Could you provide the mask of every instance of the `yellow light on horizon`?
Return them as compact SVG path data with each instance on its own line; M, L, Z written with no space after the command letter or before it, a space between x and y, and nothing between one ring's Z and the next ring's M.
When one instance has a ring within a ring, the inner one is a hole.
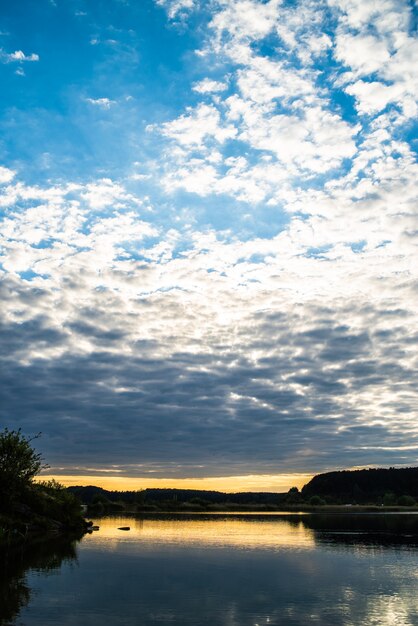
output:
M311 474L294 473L290 474L257 474L233 476L193 478L152 478L100 475L93 474L85 475L73 475L69 474L61 475L43 473L38 479L54 479L66 486L72 486L76 485L83 486L94 485L108 490L125 491L134 491L149 488L162 488L208 490L219 491L229 493L250 491L257 492L274 492L281 493L286 492L292 487L302 488L312 478Z

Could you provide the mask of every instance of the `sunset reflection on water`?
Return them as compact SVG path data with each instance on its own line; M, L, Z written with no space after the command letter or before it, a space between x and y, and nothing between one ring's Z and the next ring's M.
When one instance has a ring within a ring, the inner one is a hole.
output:
M251 518L236 516L210 516L195 515L191 516L171 516L155 518L111 517L97 519L93 522L99 526L99 530L86 537L85 542L92 546L99 545L110 549L117 543L131 543L133 549L145 544L172 545L226 546L231 546L248 550L253 548L270 550L290 548L295 549L312 549L315 544L313 531L303 525L302 520L295 517L282 519L277 516ZM130 531L119 530L119 527L130 526Z
M111 516L93 520L100 528L73 546L70 560L42 554L41 559L27 564L28 572L19 567L3 577L3 597L13 598L15 614L19 611L18 621L10 622L0 606L0 625L53 626L60 624L67 626L218 626L304 626L309 623L324 626L412 626L418 624L418 597L416 592L418 543L417 516L358 515L204 514L186 514ZM129 532L119 529L129 525Z

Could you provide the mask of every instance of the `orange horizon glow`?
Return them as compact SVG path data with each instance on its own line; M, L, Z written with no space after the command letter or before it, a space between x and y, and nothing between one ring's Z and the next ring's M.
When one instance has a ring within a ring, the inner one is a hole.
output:
M292 487L302 488L312 478L314 474L280 474L276 475L264 474L259 475L255 474L235 476L192 478L153 478L89 475L60 475L43 473L39 476L39 480L47 480L54 479L65 486L86 486L93 485L107 490L124 491L135 491L150 488L162 488L208 490L230 493L251 491L256 492L274 492L281 493L286 492Z

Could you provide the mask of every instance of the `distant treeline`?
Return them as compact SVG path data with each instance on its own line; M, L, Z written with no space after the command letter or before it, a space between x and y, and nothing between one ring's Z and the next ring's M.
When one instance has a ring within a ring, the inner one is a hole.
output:
M108 491L96 486L77 486L67 488L82 502L97 512L128 509L141 511L166 510L202 511L221 510L274 510L307 506L350 504L357 505L416 506L418 499L418 468L390 468L332 472L316 475L300 492L295 486L286 493L256 492L226 493L215 491L180 489L147 489L140 491Z
M147 489L140 491L110 491L94 486L75 486L67 488L84 503L90 507L99 508L101 504L104 508L117 510L123 504L142 510L151 510L155 509L174 510L185 508L191 510L199 510L213 507L235 506L239 507L244 506L275 507L286 498L287 494L250 492L235 493L231 494L215 491L180 489Z

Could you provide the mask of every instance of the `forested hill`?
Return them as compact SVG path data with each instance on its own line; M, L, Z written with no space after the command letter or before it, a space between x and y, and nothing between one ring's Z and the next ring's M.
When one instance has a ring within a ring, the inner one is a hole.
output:
M402 496L418 499L418 467L408 468L370 469L347 471L337 471L316 475L302 490L302 495L306 500L313 496L319 496L333 502L346 502L359 503L380 502L384 504L392 504Z

